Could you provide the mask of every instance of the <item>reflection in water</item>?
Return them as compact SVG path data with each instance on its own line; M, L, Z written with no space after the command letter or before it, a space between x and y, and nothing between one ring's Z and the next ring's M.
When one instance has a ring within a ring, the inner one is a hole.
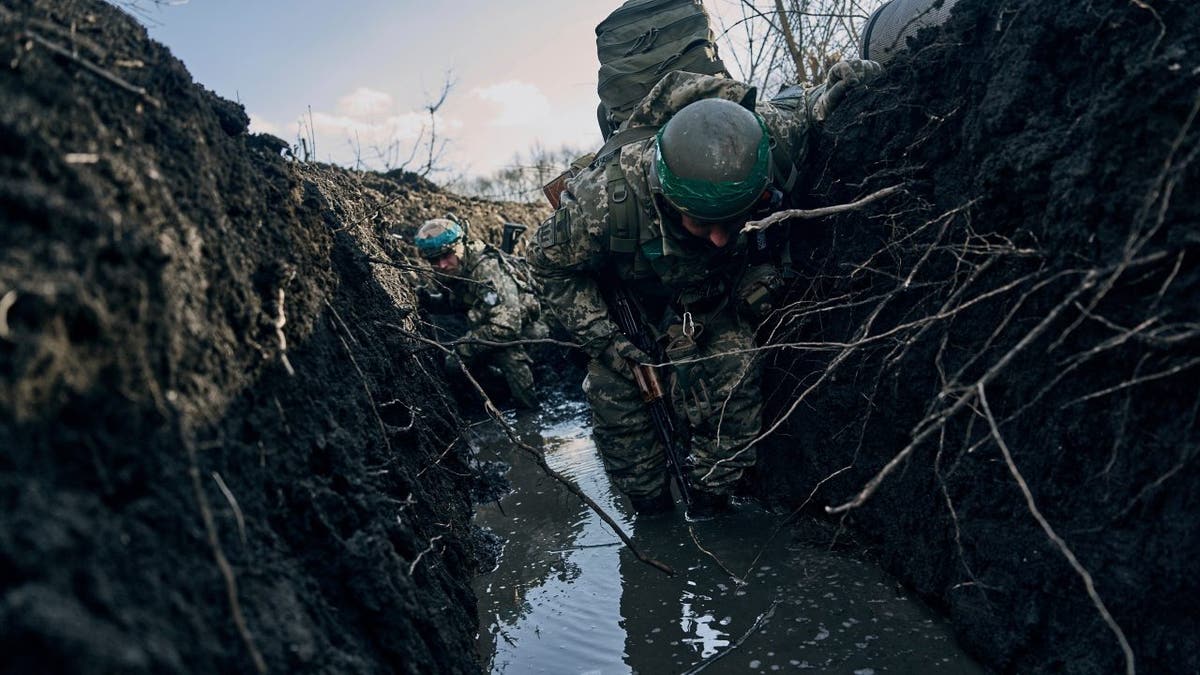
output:
M680 511L663 517L637 520L611 486L590 439L585 405L574 402L513 420L525 441L544 450L549 466L573 480L617 520L647 553L673 567L678 574L671 578L637 560L598 517L507 442L498 429L482 430L477 443L483 460L492 452L513 465L508 476L515 490L498 503L479 507L475 523L493 530L508 541L498 568L475 579L481 628L476 646L485 665L492 673L682 673L701 666L709 674L806 670L837 673L983 673L957 647L946 628L919 604L904 596L895 583L869 564L822 549L789 545L787 536L770 537L780 518L747 504L728 516L693 525L695 537L711 556L698 548ZM740 585L715 563L712 555L746 582Z

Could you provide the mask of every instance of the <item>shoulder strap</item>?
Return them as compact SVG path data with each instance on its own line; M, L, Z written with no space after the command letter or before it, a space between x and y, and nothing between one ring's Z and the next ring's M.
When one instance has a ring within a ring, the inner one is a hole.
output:
M784 152L772 148L772 158L775 164L775 169L776 183L785 194L789 194L794 188L799 175L799 171L792 159Z
M659 131L659 126L639 126L619 130L610 137L595 154L595 161L603 161L611 153L626 145L647 139L655 135Z
M632 194L619 161L609 161L605 169L606 190L608 199L609 248L611 252L631 254L636 252L638 241L639 210L636 199Z

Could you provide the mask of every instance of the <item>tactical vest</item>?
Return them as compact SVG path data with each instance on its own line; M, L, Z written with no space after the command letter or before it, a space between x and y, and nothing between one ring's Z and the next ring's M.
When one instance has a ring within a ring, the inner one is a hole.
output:
M538 288L524 260L506 255L495 247L482 241L482 248L474 257L473 263L467 273L473 275L475 269L483 260L492 260L496 261L500 269L514 280L520 293L521 309L524 321L536 321L540 316L540 306ZM465 304L473 304L478 298L464 296ZM478 291L468 286L465 292L473 296Z

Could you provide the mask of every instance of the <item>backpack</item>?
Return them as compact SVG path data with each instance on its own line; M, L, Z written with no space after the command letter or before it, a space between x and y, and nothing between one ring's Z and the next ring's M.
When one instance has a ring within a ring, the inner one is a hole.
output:
M568 181L595 162L622 146L652 136L658 128L642 127L617 131L636 106L665 75L677 70L713 75L729 75L718 55L708 15L700 0L628 0L596 26L598 60L600 64L597 92L601 100L598 111L598 120L605 143L598 151L578 157L568 169L544 185L543 192L554 210L560 207L560 196Z
M623 146L650 138L657 133L659 126L622 127L637 106L665 76L675 71L730 76L718 55L708 15L700 0L628 0L596 26L598 57L601 65L597 92L601 100L598 118L605 142L597 151L577 158L568 169L543 186L543 193L556 212L568 182L586 171L603 171L609 197L609 250L615 253L634 254L638 246L638 233L641 227L641 212L634 199L626 199L631 189L617 162L608 160ZM791 189L798 171L788 158L774 157L787 189ZM646 273L645 262L632 254L636 273Z
M597 53L600 64L597 92L601 101L601 108L598 116L603 134L606 139L630 114L633 109L662 77L671 71L680 70L712 75L728 73L718 54L708 15L700 0L628 0L596 26Z

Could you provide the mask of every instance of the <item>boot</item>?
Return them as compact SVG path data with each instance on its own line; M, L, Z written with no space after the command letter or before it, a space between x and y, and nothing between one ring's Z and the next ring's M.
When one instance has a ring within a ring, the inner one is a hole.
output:
M689 521L694 522L709 520L730 510L730 495L726 493L715 493L697 489L693 489L690 494L690 502L686 516Z
M660 514L674 510L674 501L669 491L663 490L655 495L646 497L630 497L634 511L639 515L646 516Z

